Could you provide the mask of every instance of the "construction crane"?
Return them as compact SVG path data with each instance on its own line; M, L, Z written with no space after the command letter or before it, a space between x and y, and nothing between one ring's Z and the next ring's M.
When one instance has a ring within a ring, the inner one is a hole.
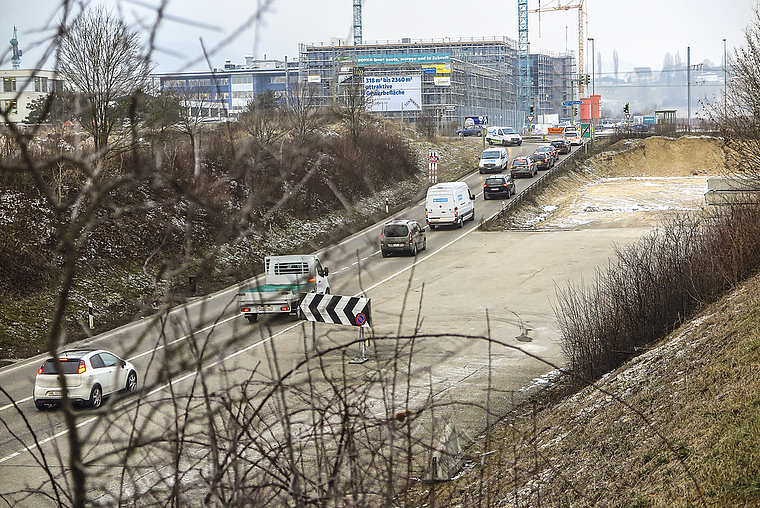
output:
M584 12L583 8L584 4L584 0L574 0L562 5L560 0L556 0L557 5L541 7L539 2L539 8L528 11L532 13L537 13L564 10L578 9L578 68L579 78L582 73L584 60ZM584 81L579 79L579 91L582 96L584 93ZM518 13L519 15L519 6Z
M13 37L10 42L12 47L12 68L15 70L19 69L21 60L22 52L23 51L18 48L17 30L14 25Z

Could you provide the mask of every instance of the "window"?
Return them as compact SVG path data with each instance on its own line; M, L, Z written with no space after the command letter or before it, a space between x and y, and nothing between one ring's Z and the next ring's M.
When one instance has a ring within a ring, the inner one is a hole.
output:
M119 362L118 358L114 354L104 352L99 354L99 355L103 362L104 366L109 367L113 366L117 366Z
M103 368L105 367L105 364L103 360L100 355L93 355L90 359L91 364L94 369Z
M48 78L46 77L35 77L34 80L34 90L37 92L47 92L48 90Z
M14 77L4 77L3 80L3 91L6 92L15 92L16 90L16 78Z
M253 76L249 74L250 75L246 75L232 76L231 80L232 84L244 84L253 83Z
M16 100L8 100L4 101L4 111L10 114L16 114L18 113L17 102Z
M77 374L80 362L80 358L59 358L60 361L63 368L64 374ZM50 374L52 375L57 374L55 370L55 366L53 360L49 359L44 363L42 370L42 374Z

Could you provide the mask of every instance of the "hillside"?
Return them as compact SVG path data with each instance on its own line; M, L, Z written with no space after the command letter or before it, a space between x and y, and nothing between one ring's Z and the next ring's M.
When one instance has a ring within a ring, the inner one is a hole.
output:
M760 506L760 382L757 375L760 364L760 275L744 282L658 343L596 383L567 398L561 397L564 385L561 381L477 438L466 452L465 466L457 479L419 492L420 505L451 506L605 506L646 507L673 506ZM621 227L658 223L674 213L700 210L706 176L723 170L718 142L710 139L684 138L675 141L650 138L645 141L621 142L605 154L591 158L581 170L565 176L503 223L507 228L570 228ZM556 380L561 377L556 371L545 377Z

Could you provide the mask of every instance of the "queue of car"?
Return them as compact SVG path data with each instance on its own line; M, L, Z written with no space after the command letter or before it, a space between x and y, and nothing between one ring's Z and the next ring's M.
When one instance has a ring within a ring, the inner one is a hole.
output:
M479 173L497 173L487 177L483 184L483 199L508 199L516 194L515 179L519 177L535 178L540 170L550 170L559 159L560 154L570 154L572 147L572 141L564 137L537 147L533 154L517 156L510 161L507 149L503 147L487 147L481 154L478 165ZM453 226L461 228L465 220L474 220L475 216L474 196L465 182L446 182L431 186L427 192L425 211L425 224L432 230L439 226ZM380 248L383 258L395 253L400 253L416 256L418 252L426 248L425 226L411 219L395 219L384 224L380 236ZM511 144L519 146L522 142L522 137L510 128L488 128L486 141L490 146L495 142L502 145ZM461 136L470 135L461 129L456 133ZM566 128L567 133L572 136L578 132Z

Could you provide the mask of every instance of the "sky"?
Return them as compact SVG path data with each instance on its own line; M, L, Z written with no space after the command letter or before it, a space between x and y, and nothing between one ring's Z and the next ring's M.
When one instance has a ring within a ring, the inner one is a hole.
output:
M208 69L203 47L212 67L222 67L227 59L241 65L247 53L259 58L297 59L299 43L329 42L334 38L351 39L354 0L166 0L165 17L156 33L154 58L157 73ZM613 73L613 52L617 50L620 72L630 71L634 66L661 70L666 52L685 63L689 46L692 65L708 60L721 66L725 46L729 56L735 47L745 46L745 29L756 20L755 11L759 0L726 0L717 3L704 0L585 0L584 52L590 56L592 37L594 53L602 56L602 74ZM364 42L398 41L402 38L423 39L506 37L518 40L517 1L467 0L362 0L362 34ZM61 13L57 0L0 0L0 41L11 41L15 24L22 52L22 68L40 67L52 69L52 59L39 66L54 31L49 28L57 23ZM530 51L558 54L578 50L578 8L529 14ZM101 0L103 4L119 13L148 43L160 0ZM10 69L10 43L3 42L0 52L0 69ZM577 5L579 0L541 0L540 7L545 9L562 5ZM528 0L529 12L539 8L539 0ZM97 1L79 0L78 4L98 5ZM587 71L591 73L591 60L587 60Z

